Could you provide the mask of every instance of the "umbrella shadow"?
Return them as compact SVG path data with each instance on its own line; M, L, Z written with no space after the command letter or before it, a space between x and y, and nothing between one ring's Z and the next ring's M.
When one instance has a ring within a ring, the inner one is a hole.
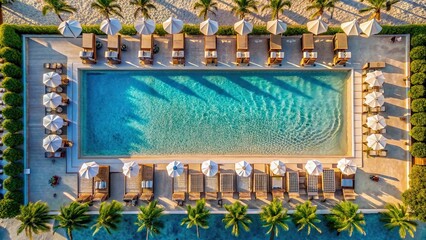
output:
M269 81L273 84L283 89L284 90L289 91L293 93L297 94L309 99L313 99L313 98L297 88L292 86L284 81L279 79L278 77L274 77L269 79Z
M265 97L275 101L279 101L278 99L269 93L264 91L258 87L246 80L241 77L237 78L239 79L231 78L229 78L229 82L230 81L242 88L243 88L257 95Z
M197 79L198 82L205 87L210 89L217 93L218 94L223 96L226 97L230 98L238 102L240 102L240 101L230 94L227 91L220 87L216 85L210 81L204 76L204 77Z
M136 78L137 77L133 77L136 81L134 82L134 86L140 91L152 96L168 102L170 102L170 100L165 96L160 93L152 87L147 84L141 80Z
M157 79L160 81L171 87L176 89L181 92L185 94L199 99L205 102L207 101L202 97L198 95L198 94L188 87L174 80L169 76L167 81L162 79Z

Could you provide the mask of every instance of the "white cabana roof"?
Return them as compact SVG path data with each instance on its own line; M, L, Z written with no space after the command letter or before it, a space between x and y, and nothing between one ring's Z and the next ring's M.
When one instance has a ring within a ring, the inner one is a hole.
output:
M66 37L71 37L76 38L81 34L82 30L82 28L79 22L75 20L66 20L68 21L64 21L59 25L58 29L63 36Z
M376 130L380 130L386 127L386 121L384 117L380 115L374 115L367 118L367 126L373 130L378 131Z
M307 24L307 30L312 33L316 35L326 32L328 28L328 24L327 24L323 21L321 15L318 19L311 21L310 20Z
M201 167L203 174L209 177L215 176L218 172L218 164L216 162L209 160L203 162Z
M278 160L275 160L270 163L270 169L273 174L281 176L284 176L286 172L286 167L284 163Z
M183 172L184 170L184 166L181 162L177 161L172 161L174 162L169 163L166 168L169 176L172 177L176 177L180 176Z
M58 149L62 147L62 138L59 136L54 134L46 136L43 140L43 146L46 151L50 152L54 152L58 150Z
M267 24L267 30L271 33L275 35L281 34L285 32L287 29L287 24L282 21L283 20L275 19L277 20L268 21Z
M347 22L342 23L341 26L342 30L344 31L347 36L359 36L362 32L362 31L357 20L355 18L354 20Z
M79 175L84 178L89 179L94 177L98 174L99 170L99 165L95 162L86 162L88 163L83 163L79 171Z
M234 30L240 35L246 35L252 32L253 28L253 25L249 22L244 19L242 19L234 24Z
M244 161L240 161L240 162L235 163L235 170L238 176L245 177L249 177L251 175L252 171L252 167L248 162Z
M381 92L373 91L365 96L365 100L364 103L371 107L379 107L383 105L384 103L384 97L382 93Z
M126 177L130 178L139 174L139 168L140 170L139 164L135 163L137 162L131 161L133 162L128 162L124 163L123 168L122 166L123 173Z
M361 28L363 34L364 34L368 37L370 37L372 35L373 35L377 34L381 32L382 28L379 24L375 18L372 19L366 22L360 24L360 28Z
M367 146L373 150L381 150L385 148L387 140L382 134L372 134L368 136L366 140L367 140Z
M52 131L56 131L64 126L64 122L63 118L57 115L49 114L50 115L46 115L43 119L43 126L47 129Z
M102 21L100 27L101 31L102 31L108 35L115 35L121 30L122 26L119 20L115 18L109 18L111 19L106 19Z
M134 26L136 30L139 34L145 35L149 35L155 32L155 22L152 20L150 19L140 18L135 21Z
M337 167L341 170L342 174L349 175L355 174L357 169L357 167L353 160L344 158L340 160L339 159Z
M60 105L62 101L62 97L58 94L54 92L52 92L43 95L43 105L47 107L55 108L59 106Z
M214 21L209 18L209 19L206 20L200 23L200 31L205 35L213 35L218 31L219 25L218 27L218 22Z
M51 87L59 87L57 86L61 85L62 78L61 77L58 73L51 71L53 72L44 73L43 76L43 82L46 86Z
M164 22L163 21L163 26L164 30L170 34L176 34L181 32L183 28L183 21L179 19L171 17Z
M323 171L323 167L321 162L317 160L310 160L306 163L305 168L306 170L309 175L313 175L317 176L321 175Z

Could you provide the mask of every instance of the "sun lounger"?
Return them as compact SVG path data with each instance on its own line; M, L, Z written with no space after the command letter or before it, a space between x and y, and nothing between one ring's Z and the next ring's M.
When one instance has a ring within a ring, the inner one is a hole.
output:
M333 38L334 48L334 52L333 65L341 65L345 66L347 61L350 60L351 56L351 52L348 52L348 44L347 35L344 33L336 33L334 37Z
M56 73L61 74L63 73L63 69L64 65L61 63L44 63L43 65L45 69L47 69L54 70Z
M355 186L355 174L351 175L347 175L341 174L341 185L343 193L343 200L347 201L354 200L355 200L357 195L354 190Z
M334 199L335 197L336 186L335 179L335 173L334 169L325 169L323 170L322 183L323 193L324 199L328 199L330 198Z
M96 39L95 34L91 33L83 33L82 38L82 45L83 51L80 51L80 59L81 57L83 63L85 64L87 63L91 63L95 64L97 60L96 51Z
M237 45L236 54L236 60L237 66L242 63L249 65L250 61L249 43L248 36L249 35L241 35L237 34L236 39L236 47Z
M185 65L185 35L184 33L181 33L177 34L173 34L172 41L172 61L173 65L182 64L184 67Z
M308 198L314 199L318 199L318 176L312 175L307 175L307 182L306 186Z
M45 152L45 158L65 158L66 154L65 150L59 149L61 150L59 150L55 152Z
M315 66L315 62L317 58L317 52L314 52L314 41L313 34L309 33L306 33L302 35L302 59L300 63L302 66L311 65Z
M107 61L108 64L120 64L121 62L121 35L108 35L108 49L105 53L105 57Z
M143 65L149 64L153 65L153 55L154 39L152 34L148 35L141 35L140 38L140 49L138 53L138 57L140 61L140 64L145 64Z
M142 170L140 167L139 172L140 173L136 176L131 176L130 178L126 176L124 176L124 193L123 200L126 204L127 205L131 205L135 206L137 203L137 201L141 191Z
M221 173L217 173L216 175L211 177L205 176L205 198L208 200L216 200L218 199L219 185L219 174Z
M272 34L270 35L269 44L269 49L268 66L272 65L277 64L281 67L281 63L284 57L284 52L282 52L282 40L281 35L276 35Z
M222 195L222 198L233 198L233 197L235 190L235 173L221 173L220 176L220 191Z
M272 197L273 199L277 198L281 200L284 200L285 196L284 197L285 189L285 176L277 176L272 174L271 177L271 189Z
M253 174L251 174L251 175L247 177L237 176L237 186L238 198L241 200L251 200L252 186L252 178Z
M206 35L204 38L204 51L205 65L210 64L215 64L216 67L217 65L217 39L216 35Z
M302 195L307 195L307 179L306 174L307 176L306 172L302 171L303 172L299 172L299 193Z
M155 165L153 164L142 164L140 165L141 169L141 179L140 183L141 187L140 197L139 199L143 201L151 201L154 197L154 183L155 169Z
M253 187L256 199L266 199L268 198L269 188L269 176L270 172L269 165L265 164L254 164Z
M201 195L204 191L204 175L201 171L201 165L199 164L189 164L189 200L197 200L201 199Z
M76 200L78 202L82 203L91 202L93 198L93 189L94 185L93 178L87 179L88 178L84 178L79 175L78 176L78 196Z
M110 192L110 166L106 165L101 165L100 167L99 165L99 170L98 174L94 177L94 194L93 201L95 202L99 201L100 202L107 200L109 196Z
M362 69L365 70L372 70L385 68L386 66L385 62L367 62L367 63L363 65Z
M289 171L286 173L287 177L287 183L286 181L287 190L289 197L289 198L300 197L299 186L300 188L299 181L299 172L293 171Z
M182 174L179 176L172 178L172 189L173 191L172 196L172 200L177 201L178 205L183 205L183 203L186 199L187 187L188 186L187 182L188 172L187 174L188 168L187 164L186 166L185 164L185 168Z

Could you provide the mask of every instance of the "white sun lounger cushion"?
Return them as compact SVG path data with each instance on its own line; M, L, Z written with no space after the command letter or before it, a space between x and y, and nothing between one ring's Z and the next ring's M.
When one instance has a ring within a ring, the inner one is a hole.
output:
M79 57L80 56L82 58L91 58L93 56L93 52L91 51L80 51Z
M217 58L217 51L211 51L211 57L213 58Z
M242 58L243 57L243 53L238 51L237 53L236 51L236 58Z
M310 52L305 52L307 51L303 52L303 58L310 58Z
M351 57L351 52L345 52L345 59L350 59Z
M184 51L172 51L172 57L176 58L183 57L184 57Z
M277 53L276 58L283 59L284 57L284 52L277 52L276 55Z
M277 56L277 52L270 52L270 58L276 58Z
M138 55L139 58L151 58L151 53L152 52L148 51L139 50Z
M243 55L245 58L250 58L250 52L244 52Z
M105 54L105 58L117 58L118 56L118 52L114 51L106 51Z
M337 57L340 59L350 59L351 57L351 52L338 52Z
M310 52L310 58L312 58L316 59L318 54L316 53L318 52Z
M211 58L212 56L211 57L211 52L209 51L205 51L204 53L204 57L207 58Z

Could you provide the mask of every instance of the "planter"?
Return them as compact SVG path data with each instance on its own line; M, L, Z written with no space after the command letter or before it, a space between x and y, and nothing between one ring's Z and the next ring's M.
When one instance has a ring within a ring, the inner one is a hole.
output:
M414 157L414 164L417 165L426 165L426 158L422 158Z
M55 175L53 176L49 179L49 183L51 187L55 187L55 186L59 185L60 177Z

